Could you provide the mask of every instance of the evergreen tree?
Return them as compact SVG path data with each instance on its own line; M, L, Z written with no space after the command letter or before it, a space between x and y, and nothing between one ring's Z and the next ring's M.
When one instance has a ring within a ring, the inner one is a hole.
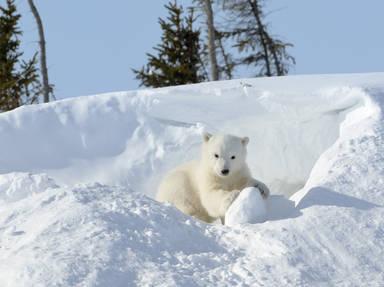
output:
M140 70L133 70L141 84L148 87L160 87L185 84L196 83L201 82L207 79L203 69L204 69L200 54L201 50L199 41L200 31L193 28L193 24L195 20L192 8L189 12L188 16L184 18L182 17L183 10L181 6L178 6L176 1L165 6L169 13L167 20L159 19L159 23L161 27L162 31L161 43L154 48L159 54L155 55L148 53L148 64Z
M237 64L244 65L253 65L258 69L257 76L279 76L287 74L289 69L290 65L295 64L295 59L285 50L293 45L289 43L285 43L279 39L272 37L268 30L268 26L264 22L265 19L263 11L263 0L224 0L223 8L230 13L234 24L227 32L223 33L224 36L231 38L235 40L235 46L242 56L237 62Z
M6 6L0 6L0 111L6 111L11 110L19 106L24 104L37 102L40 90L41 90L36 68L36 55L29 61L24 61L20 59L23 53L19 51L20 40L19 39L22 33L18 27L18 23L20 16L17 12L14 0L6 0Z

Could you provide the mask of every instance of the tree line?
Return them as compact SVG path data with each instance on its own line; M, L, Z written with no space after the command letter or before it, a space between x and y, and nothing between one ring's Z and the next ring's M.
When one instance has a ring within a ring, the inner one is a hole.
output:
M153 53L147 53L147 63L140 69L132 69L141 86L152 87L159 87L231 79L235 77L239 70L246 69L252 73L250 76L279 76L286 75L291 67L295 64L295 60L287 51L292 45L271 34L270 27L266 19L265 8L266 0L191 0L191 6L185 10L174 0L165 5L168 15L165 19L159 18L159 23L162 33L160 43L155 47ZM20 50L20 38L22 34L19 25L21 15L17 12L15 0L5 0L5 5L0 4L0 112L11 110L21 105L42 102L48 102L54 97L53 85L49 83L46 56L45 41L43 25L38 11L33 0L28 0L29 7L36 21L39 39L39 51L29 60L23 59L23 54Z
M155 53L147 53L147 63L140 69L133 69L136 79L140 81L141 86L152 87L158 87L230 79L234 78L237 71L243 67L250 71L253 76L281 76L286 75L295 63L295 59L286 51L294 45L285 42L271 33L264 10L266 0L193 0L193 5L185 10L175 0L165 5L169 16L165 19L159 18L159 22L162 32L161 41L154 49ZM204 19L202 24L197 23L200 19Z

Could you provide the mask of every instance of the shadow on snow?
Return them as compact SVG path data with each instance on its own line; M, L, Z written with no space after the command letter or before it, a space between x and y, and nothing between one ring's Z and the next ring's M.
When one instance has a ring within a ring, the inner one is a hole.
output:
M315 187L311 188L295 208L295 202L281 195L271 195L267 202L268 218L269 221L273 221L297 217L302 215L302 210L312 206L330 206L352 208L363 210L370 210L370 209L382 206L351 196L339 193L323 187Z

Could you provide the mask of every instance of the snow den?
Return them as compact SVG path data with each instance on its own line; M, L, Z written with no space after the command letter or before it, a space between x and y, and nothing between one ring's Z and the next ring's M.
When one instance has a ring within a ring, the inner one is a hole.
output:
M251 138L248 148L248 163L254 176L270 186L272 193L289 196L304 186L316 161L323 152L336 142L341 130L341 126L346 116L356 108L364 106L364 93L361 89L351 87L327 88L327 84L319 78L308 86L304 85L302 79L292 77L289 82L284 79L253 79L248 82L233 81L121 93L116 93L66 100L38 106L22 107L13 112L0 115L0 128L2 135L0 145L1 173L18 171L23 172L46 173L59 184L70 184L97 182L105 184L128 186L134 190L153 196L161 177L171 168L199 156L202 131L231 133ZM29 149L23 146L27 141Z

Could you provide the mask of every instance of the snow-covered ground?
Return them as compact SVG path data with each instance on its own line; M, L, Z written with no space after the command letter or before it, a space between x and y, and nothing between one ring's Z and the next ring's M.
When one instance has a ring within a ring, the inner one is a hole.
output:
M143 90L69 99L42 105L23 107L0 116L0 286L290 286L384 286L384 73L370 74L301 76L260 79L246 79L151 90ZM159 181L167 170L198 155L203 130L213 132L222 131L250 137L248 161L254 176L270 185L273 194L267 201L267 222L232 226L208 225L180 213L172 206L161 204L152 199Z

